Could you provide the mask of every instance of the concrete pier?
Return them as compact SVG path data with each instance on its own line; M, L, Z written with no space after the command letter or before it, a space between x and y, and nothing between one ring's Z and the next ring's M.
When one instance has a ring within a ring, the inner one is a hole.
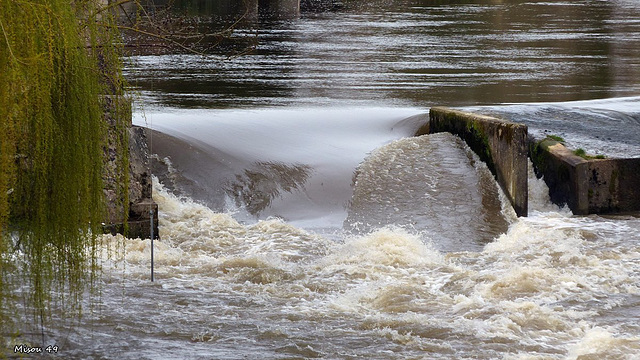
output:
M428 129L429 133L449 132L462 138L469 146L487 165L496 178L498 183L509 199L515 211L518 216L527 216L528 208L528 167L527 155L528 149L527 126L496 118L439 107L435 107L430 110L429 124Z
M640 211L640 158L620 158L600 159L584 158L575 154L561 143L550 138L540 140L529 137L526 126L501 119L439 107L435 107L430 110L429 117L416 132L416 136L426 134L440 132L449 132L461 137L489 168L510 201L518 216L526 216L528 204L528 158L532 161L537 175L543 178L549 188L549 194L552 202L561 206L566 204L575 215L598 214L633 213Z
M265 19L294 19L300 16L300 0L244 0L240 1L236 0L221 0L212 3L206 12L221 18L232 18L234 19L242 17L246 21L251 22L256 21L260 18Z
M548 138L541 140L532 139L530 143L531 158L537 175L542 176L549 188L549 194L552 201L559 205L568 205L574 214L607 214L640 211L640 158L613 159L586 159L575 154L558 141Z

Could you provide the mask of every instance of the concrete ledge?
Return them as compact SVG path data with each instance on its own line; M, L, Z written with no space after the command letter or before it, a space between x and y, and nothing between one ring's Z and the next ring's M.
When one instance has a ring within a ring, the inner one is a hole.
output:
M531 158L538 176L542 175L549 188L549 193L551 201L559 205L568 205L574 214L582 215L595 213L600 214L628 212L640 210L640 158L618 159L585 159L574 154L559 142L551 139L546 139L538 141L532 139L530 143Z
M491 117L439 107L435 107L430 109L430 119L428 127L428 133L449 132L462 138L469 146L487 165L496 178L498 183L509 199L515 211L518 216L527 216L528 208L528 175L527 164L528 147L527 126Z

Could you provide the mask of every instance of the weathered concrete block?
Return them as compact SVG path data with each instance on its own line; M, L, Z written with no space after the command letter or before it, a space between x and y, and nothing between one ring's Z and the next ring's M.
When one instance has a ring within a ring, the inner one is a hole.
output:
M538 140L532 139L530 143L531 158L538 176L542 176L549 188L549 193L551 201L559 205L568 205L574 214L582 215L596 213L601 214L640 211L640 159L636 158L624 159L585 159L576 155L559 142L551 139Z
M498 183L509 199L515 211L518 216L526 216L528 211L528 175L527 164L528 147L527 126L496 118L439 107L435 107L430 110L429 133L444 132L449 132L462 138L469 146L487 165L496 178Z
M588 205L586 196L582 196L579 194L586 194L587 184L586 176L588 168L586 160L574 154L560 143L551 139L546 139L542 141L530 141L530 156L537 175L543 177L549 189L549 195L552 202L561 206L566 204L575 214L587 214Z
M587 193L589 201L589 213L613 213L635 211L640 211L640 158L629 158L627 159L615 159L593 160L589 161L589 188Z

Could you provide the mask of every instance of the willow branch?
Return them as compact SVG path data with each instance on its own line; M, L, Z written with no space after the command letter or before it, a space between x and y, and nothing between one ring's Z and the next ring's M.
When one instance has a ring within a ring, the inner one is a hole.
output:
M0 21L0 27L4 36L7 47L12 58L19 63L25 65L25 63L16 57L15 54L14 54L5 29L3 24L1 20Z
M126 17L130 24L134 25L135 23L135 22L131 17L129 14L122 5L124 4L120 4L119 7L122 12Z

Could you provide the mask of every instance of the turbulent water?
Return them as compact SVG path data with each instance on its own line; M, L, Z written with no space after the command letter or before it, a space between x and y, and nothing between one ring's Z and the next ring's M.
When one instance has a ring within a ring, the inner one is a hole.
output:
M534 212L527 218L515 219L507 215L510 222L509 230L479 250L438 251L441 235L386 226L365 235L347 235L336 241L273 219L243 225L228 214L214 212L204 206L176 197L156 182L155 199L160 205L162 240L155 243L156 283L149 283L150 240L111 239L112 243L124 241L126 265L116 259L116 269L108 272L101 307L87 326L66 334L64 346L69 357L174 359L191 358L234 359L259 358L280 359L312 358L439 359L634 359L640 352L640 274L640 219L629 217L574 217L565 210ZM473 238L459 241L476 250ZM550 204L533 204L542 208Z
M530 217L517 218L484 164L456 137L446 134L409 137L424 117L406 117L418 109L332 109L328 110L282 109L239 111L180 111L190 122L176 126L175 112L152 115L154 128L167 132L153 135L153 148L181 156L157 156L157 173L164 181L154 180L154 198L159 203L161 240L155 242L155 283L149 282L150 240L105 237L105 281L97 307L81 323L61 321L46 339L63 347L65 358L172 359L210 358L215 359L291 359L314 358L341 359L639 359L640 352L640 218L636 216L573 216L569 210L550 203L545 183L530 173ZM218 182L216 195L204 193L202 181Z
M155 282L149 282L151 240L104 237L104 282L93 311L79 321L61 319L44 333L44 342L58 344L60 358L97 359L358 359L640 359L640 219L639 215L579 216L549 202L546 184L529 172L529 217L518 219L485 165L463 142L447 133L413 137L430 105L441 104L503 117L527 124L532 135L554 134L564 137L570 146L613 157L640 157L640 4L635 1L404 1L345 1L340 11L304 15L295 21L258 24L258 45L253 53L227 61L188 55L140 56L132 58L126 72L141 95L133 123L147 127L154 159L154 197L160 208L160 240L154 242ZM255 37L255 28L239 33Z

